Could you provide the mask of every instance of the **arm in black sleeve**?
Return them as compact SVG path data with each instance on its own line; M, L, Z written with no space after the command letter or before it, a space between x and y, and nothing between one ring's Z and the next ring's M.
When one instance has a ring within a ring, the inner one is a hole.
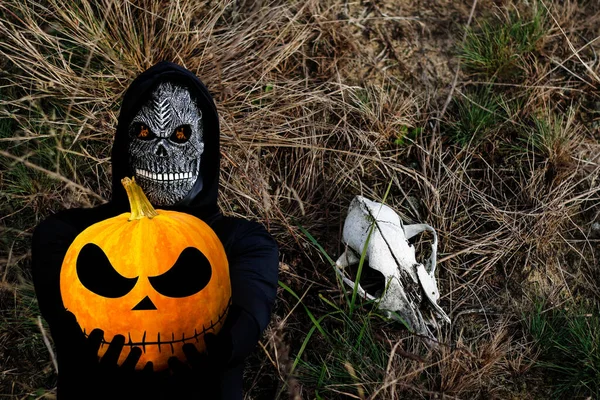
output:
M32 254L32 260L31 265L33 282L41 314L51 327L55 317L64 311L64 307L60 293L60 273L64 257L70 245L81 232L91 225L115 214L115 210L109 203L92 209L72 209L62 211L47 218L37 225L33 233L31 250Z
M74 226L56 217L52 216L41 222L34 230L32 241L32 261L31 265L33 282L41 314L52 328L55 320L64 309L60 293L60 272L64 257L70 245L79 233Z
M229 264L232 293L232 311L237 314L228 319L227 328L231 334L232 346L232 357L229 365L236 365L243 361L253 350L270 320L272 310L276 296L278 282L279 256L278 247L275 241L262 225L254 222L244 221L238 222L237 227L224 243L227 253Z
M32 277L40 311L44 319L48 322L57 354L59 371L58 382L58 394L60 399L71 399L81 395L79 385L80 377L76 372L79 366L71 361L73 354L79 351L81 347L78 343L79 328L73 316L72 323L69 323L60 292L60 275L63 259L70 245L79 233L77 227L62 219L60 214L48 217L35 228L32 239Z

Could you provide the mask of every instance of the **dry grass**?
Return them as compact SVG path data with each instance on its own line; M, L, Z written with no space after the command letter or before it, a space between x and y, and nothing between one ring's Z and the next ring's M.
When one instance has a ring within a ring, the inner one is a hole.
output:
M394 183L388 201L407 222L426 221L439 231L441 303L454 322L439 332L440 347L431 349L396 325L375 325L374 345L387 361L379 371L360 370L360 365L341 364L355 386L327 385L319 390L327 396L366 398L543 398L549 393L534 366L537 351L522 320L532 310L531 293L541 293L558 308L580 297L599 297L598 251L600 239L592 235L592 224L600 221L600 111L599 10L595 3L540 2L530 6L517 2L477 1L469 35L463 35L472 5L440 0L396 2L288 1L251 2L133 1L4 0L0 5L0 104L0 384L0 394L12 398L51 396L55 381L52 364L35 321L38 314L27 271L30 233L37 222L52 211L68 207L97 205L110 197L110 150L122 93L137 74L162 59L172 60L197 73L213 93L221 116L222 140L221 207L225 213L263 221L281 245L281 281L303 297L303 302L317 317L329 311L318 294L340 305L341 295L331 268L298 228L306 228L334 258L341 252L340 231L350 199L357 193L380 201L389 182ZM315 391L301 371L290 368L311 324L297 300L281 291L273 322L251 360L247 376L248 398L291 397L314 398ZM525 41L517 58L509 58L516 72L497 78L493 60L461 69L446 109L445 105L465 41L502 31L511 20L513 36ZM313 364L328 348L320 338L309 341L302 360ZM518 34L538 12L542 16L532 43ZM465 140L456 140L456 127L485 126L472 141L473 129L462 130ZM473 94L484 89L492 92L492 108ZM479 124L491 112L495 124Z

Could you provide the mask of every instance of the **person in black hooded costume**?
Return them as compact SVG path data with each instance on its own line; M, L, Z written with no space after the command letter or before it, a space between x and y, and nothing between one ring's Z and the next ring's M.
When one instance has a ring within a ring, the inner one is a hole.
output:
M278 274L278 246L262 225L243 219L222 216L217 205L220 162L218 114L212 97L205 86L193 73L171 62L160 62L139 75L128 88L123 99L112 151L112 199L99 207L63 210L47 218L36 227L32 241L32 276L41 313L49 325L56 349L58 361L58 399L83 398L129 399L178 398L242 399L243 360L252 352L269 321L276 294ZM129 203L120 179L134 176L153 205L194 215L207 223L215 232L224 246L229 264L232 293L232 303L225 323L218 335L207 334L205 338L207 351L200 355L193 346L184 346L187 364L173 358L169 371L153 373L151 363L141 371L133 369L142 350L134 348L121 366L116 364L124 342L123 337L113 339L105 355L100 360L98 352L103 332L97 329L85 336L72 313L65 309L60 296L60 268L68 248L78 234L93 224L128 211Z

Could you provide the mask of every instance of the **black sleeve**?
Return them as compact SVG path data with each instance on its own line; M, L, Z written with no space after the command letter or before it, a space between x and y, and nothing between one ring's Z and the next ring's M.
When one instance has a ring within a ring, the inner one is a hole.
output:
M35 228L32 239L32 260L31 265L33 282L41 314L52 327L52 323L59 313L65 309L61 299L60 290L60 272L64 257L70 245L79 233L75 227L53 216L43 221Z
M224 245L227 253L229 265L232 291L232 303L239 311L235 319L231 323L230 328L233 350L231 365L236 365L245 359L253 350L270 320L272 310L276 296L278 281L279 258L278 245L262 225L254 222L227 219L225 223L220 224L219 229L215 229L217 233L230 230L229 234L225 235Z
M32 277L40 311L42 316L48 323L56 351L60 372L58 376L58 399L75 399L82 393L80 385L82 374L86 372L84 367L71 361L72 355L82 350L72 339L77 338L77 332L67 327L64 322L66 315L60 292L60 275L63 259L69 247L82 229L70 221L69 212L61 212L44 220L36 226L32 237L31 258Z
M78 234L94 223L114 215L115 211L111 204L107 204L91 209L75 209L65 210L50 216L38 224L33 233L31 246L32 260L31 265L33 282L41 314L50 326L57 314L64 311L64 306L61 299L60 290L60 273L64 257L69 247Z

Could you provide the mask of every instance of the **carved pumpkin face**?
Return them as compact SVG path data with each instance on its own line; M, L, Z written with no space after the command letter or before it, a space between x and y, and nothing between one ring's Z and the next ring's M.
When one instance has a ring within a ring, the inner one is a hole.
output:
M125 337L125 345L118 363L123 362L132 347L137 346L144 350L136 368L142 368L151 360L156 371L168 368L167 360L173 356L186 360L182 350L183 343L194 343L200 352L205 348L203 336L208 332L217 333L224 322L230 302L231 292L228 264L224 249L218 237L206 223L188 214L164 210L154 210L137 185L133 182L134 187L126 187L133 211L97 223L84 230L69 247L63 262L60 280L60 287L64 306L76 316L78 322L87 335L97 327L104 331L104 342L99 352L103 355L114 335L120 334ZM153 211L157 215L148 217Z

